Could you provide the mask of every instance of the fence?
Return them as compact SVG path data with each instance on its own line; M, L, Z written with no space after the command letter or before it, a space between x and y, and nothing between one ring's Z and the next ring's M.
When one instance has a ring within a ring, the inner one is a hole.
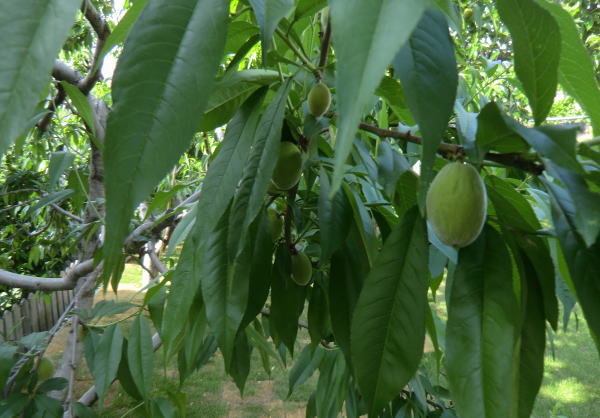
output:
M50 329L62 314L74 296L73 290L66 290L49 293L51 303L47 303L44 297L39 293L33 294L29 294L29 296L2 313L0 320L0 341L4 341L4 337L11 339L17 339L27 335L33 332L45 331Z

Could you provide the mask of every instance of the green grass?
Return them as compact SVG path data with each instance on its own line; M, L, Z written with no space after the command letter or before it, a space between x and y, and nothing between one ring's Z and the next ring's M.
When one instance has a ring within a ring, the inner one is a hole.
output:
M288 386L288 373L293 364L289 357L286 369L273 361L270 375L264 370L258 351L253 351L251 367L243 398L239 398L239 392L225 372L221 356L217 353L202 369L191 375L185 383L183 390L187 397L187 416L213 418L232 416L253 417L293 415L303 416L306 402L316 387L317 378L316 374L287 398ZM566 333L561 330L554 335L555 354L554 359L549 343L546 351L544 380L532 416L536 418L600 418L600 360L586 324L578 311L578 325L573 315ZM171 362L167 367L167 378L161 363L162 355L160 350L156 355L155 380L155 396L167 397L169 392L177 389L178 379L176 361ZM138 404L118 387L110 402L110 407L99 411L102 417L119 417ZM134 284L141 282L141 269L128 265L122 282ZM438 291L436 309L440 317L446 318L443 290ZM295 353L300 353L302 347L309 339L306 330L300 330ZM431 355L425 355L425 362L434 370L434 362ZM144 411L140 408L127 416L144 417Z
M578 325L572 315L567 331L563 333L562 329L554 335L555 355L553 359L551 348L548 344L545 359L545 365L544 380L533 411L533 416L537 418L553 418L558 417L581 418L600 418L600 357L591 338L587 324L580 313L578 313Z

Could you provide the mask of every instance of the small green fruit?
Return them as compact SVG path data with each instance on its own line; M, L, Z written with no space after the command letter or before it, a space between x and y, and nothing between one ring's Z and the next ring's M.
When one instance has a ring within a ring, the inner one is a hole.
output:
M276 210L269 208L267 214L269 222L269 231L271 235L273 242L277 241L282 234L283 230L283 219L278 215Z
M452 162L443 167L431 183L426 198L427 217L435 234L444 244L459 248L469 245L479 236L485 222L487 205L487 197L485 187L481 178L473 166L457 162Z
M331 103L331 96L329 88L322 82L318 82L313 86L308 95L308 108L310 113L315 117L319 117L326 113Z
M311 262L309 258L304 252L299 252L291 256L292 279L299 285L303 286L307 285L310 281L312 276L312 266Z
M54 366L51 360L46 357L42 357L37 370L38 374L38 381L44 381L54 376L55 370Z
M288 190L295 186L301 176L302 170L302 157L301 152L295 144L286 141L281 143L279 157L274 170L272 178L272 182L276 190Z

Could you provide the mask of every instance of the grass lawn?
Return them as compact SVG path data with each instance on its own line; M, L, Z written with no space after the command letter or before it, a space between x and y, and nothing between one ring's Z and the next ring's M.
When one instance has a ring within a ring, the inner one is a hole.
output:
M286 369L273 363L270 377L263 368L259 355L255 349L252 358L251 369L243 398L224 370L222 358L218 352L203 368L188 378L184 385L187 401L189 417L304 417L306 402L316 387L317 375L311 378L287 399L288 384L286 375L294 362L289 360ZM578 312L578 324L573 315L566 332L560 331L554 335L555 357L548 344L545 362L546 366L543 384L532 415L537 418L600 418L600 360L582 315ZM161 349L156 354L155 380L155 396L167 397L169 392L176 390L178 383L177 367L175 360L163 368ZM136 407L137 403L115 384L105 402L105 408L97 408L101 417L119 417ZM130 284L140 283L141 268L128 265L123 278ZM300 330L296 353L310 340L306 330ZM443 293L439 290L436 309L444 318ZM140 417L145 416L141 408L130 412L127 416ZM80 377L90 386L89 375Z

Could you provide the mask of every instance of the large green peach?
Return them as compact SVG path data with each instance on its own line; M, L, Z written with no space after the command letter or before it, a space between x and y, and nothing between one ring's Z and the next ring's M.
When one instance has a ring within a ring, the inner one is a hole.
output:
M281 143L279 155L272 177L272 182L276 190L288 190L295 186L299 179L302 172L302 157L300 149L293 143L285 141Z
M311 262L309 258L304 252L299 252L291 256L291 262L292 278L298 285L303 286L307 285L310 281L312 276L312 266Z
M326 113L331 103L331 94L329 89L323 82L317 82L311 89L308 95L308 108L310 113L315 117L319 117Z
M469 245L478 237L483 227L486 218L487 198L484 184L479 174L473 166L459 162L452 162L443 167L434 179L431 184L426 197L427 218L435 234L444 244L459 248Z

